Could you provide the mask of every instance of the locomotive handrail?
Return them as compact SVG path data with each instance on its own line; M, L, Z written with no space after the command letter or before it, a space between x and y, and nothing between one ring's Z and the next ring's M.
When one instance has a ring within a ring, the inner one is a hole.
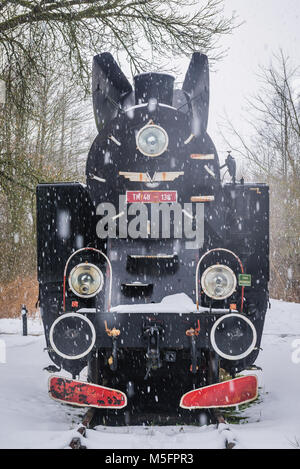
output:
M208 251L202 255L197 264L196 271L196 302L197 310L199 310L199 290L198 281L199 271L200 265L203 259L209 254L216 251L223 251L227 252L231 254L237 259L239 263L241 268L241 272L244 273L244 270L243 265L239 257L233 252L232 251L225 248L215 248ZM244 286L242 286L241 299L241 313L243 310L243 304L244 290Z
M64 270L63 287L63 309L65 312L65 300L66 296L65 295L65 291L66 275L68 266L71 259L77 254L82 251L87 250L91 250L96 252L104 257L107 262L109 266L110 272L109 289L108 310L109 312L110 310L111 305L112 287L112 268L111 263L108 257L103 252L98 249L91 247L85 247L77 250L73 253L70 256L67 260Z

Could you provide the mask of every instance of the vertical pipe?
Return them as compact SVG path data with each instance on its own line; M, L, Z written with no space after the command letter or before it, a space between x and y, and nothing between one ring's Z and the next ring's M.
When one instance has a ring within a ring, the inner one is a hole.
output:
M22 321L23 336L27 336L28 331L27 326L27 315L28 311L27 310L26 305L23 304L21 309Z

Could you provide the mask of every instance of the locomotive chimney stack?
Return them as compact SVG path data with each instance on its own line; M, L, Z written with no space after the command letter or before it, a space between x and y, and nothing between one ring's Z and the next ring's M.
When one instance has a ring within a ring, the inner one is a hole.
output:
M143 73L134 77L135 95L135 101L136 105L140 104L147 103L152 99L156 99L158 103L160 103L172 106L173 98L173 94L174 82L175 78L171 75L162 73Z

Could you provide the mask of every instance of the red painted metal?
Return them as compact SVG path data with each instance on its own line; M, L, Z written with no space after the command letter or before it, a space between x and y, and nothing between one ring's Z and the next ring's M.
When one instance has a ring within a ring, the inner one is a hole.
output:
M183 395L180 402L180 407L189 409L204 408L212 408L236 406L236 405L252 401L257 398L258 388L257 377L254 375L249 375L223 382L193 390Z
M155 191L148 190L150 191L126 191L126 199L127 203L168 203L177 202L177 191L167 191L169 190L163 191Z
M78 406L85 406L103 408L121 409L127 405L127 396L121 391L90 383L69 379L59 376L50 376L48 385L50 398L61 402Z

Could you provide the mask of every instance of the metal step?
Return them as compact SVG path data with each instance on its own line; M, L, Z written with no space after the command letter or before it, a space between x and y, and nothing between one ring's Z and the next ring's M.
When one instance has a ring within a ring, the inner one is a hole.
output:
M131 282L133 283L122 283L121 286L121 290L124 296L137 297L147 297L151 295L153 290L153 283Z
M174 274L178 268L179 264L178 254L166 254L148 255L132 254L127 256L127 261L126 270L131 273L142 275L147 274L154 275L170 274Z

